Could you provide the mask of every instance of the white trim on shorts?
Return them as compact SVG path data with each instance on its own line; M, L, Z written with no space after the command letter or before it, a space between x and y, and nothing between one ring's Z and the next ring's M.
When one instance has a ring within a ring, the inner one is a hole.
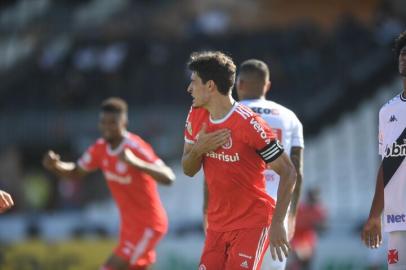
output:
M256 253L254 263L252 270L257 270L258 265L260 261L265 245L266 242L269 234L269 227L265 227L262 231L258 244Z
M151 239L152 239L154 235L154 231L150 228L146 228L142 237L139 242L135 245L134 250L131 256L130 257L130 265L131 265L135 264L141 255L143 255L147 248Z

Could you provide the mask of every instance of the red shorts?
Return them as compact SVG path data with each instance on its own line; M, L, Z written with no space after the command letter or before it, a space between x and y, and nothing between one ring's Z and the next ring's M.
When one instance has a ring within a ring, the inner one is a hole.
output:
M207 229L207 233L204 248L200 263L199 270L258 270L261 268L262 260L269 244L269 227L265 227L263 228L257 228L243 229L227 232L215 232Z
M151 265L155 262L156 258L155 248L158 243L161 239L164 236L165 232L159 232L147 227L146 228L138 229L134 231L125 231L120 232L120 236L119 243L114 252L114 254L123 259L129 262L131 268L134 267L142 267L146 266Z

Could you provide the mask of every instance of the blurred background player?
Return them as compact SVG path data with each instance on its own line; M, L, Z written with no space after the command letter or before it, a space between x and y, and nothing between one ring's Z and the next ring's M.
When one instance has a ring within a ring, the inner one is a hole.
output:
M0 213L2 213L11 208L14 204L13 200L10 194L2 190L0 190Z
M110 98L102 102L99 126L102 137L95 142L82 156L77 163L61 161L59 155L50 150L43 159L44 166L50 171L59 176L75 179L84 177L89 173L98 169L102 170L107 181L110 191L116 202L119 209L121 218L119 243L114 252L101 269L106 270L113 270L130 269L139 270L150 269L155 261L155 247L166 232L168 224L167 217L158 195L156 182L166 185L172 184L175 179L174 173L155 153L151 146L136 135L127 131L127 103L119 98Z
M378 248L382 241L381 223L382 221L382 212L384 212L383 220L385 232L388 232L388 253L387 261L389 270L395 270L406 269L406 163L405 159L406 155L406 32L402 32L398 37L395 43L395 52L398 59L398 69L403 81L403 91L387 102L379 111L379 153L382 159L377 176L375 192L370 211L369 216L364 226L362 234L362 239L367 247L372 248Z
M283 146L286 153L290 158L296 169L297 177L295 186L287 216L285 219L285 224L289 240L293 237L298 203L300 196L303 174L303 152L304 144L302 124L293 112L285 107L275 102L266 99L266 95L271 87L270 74L268 66L262 61L254 59L250 59L242 63L240 67L236 86L239 102L249 107L263 118L270 126ZM274 171L270 169L265 171L266 189L268 194L276 201L280 176ZM262 269L283 270L286 265L286 259L283 262L271 260L266 254Z
M193 96L193 103L186 122L184 151L182 161L184 173L189 176L193 176L203 167L209 195L207 211L208 224L204 249L201 258L199 269L260 269L263 257L270 241L270 249L273 259L281 260L288 255L289 245L283 223L296 179L295 169L289 158L284 152L275 135L264 121L247 107L236 102L230 95L235 79L235 66L232 59L220 52L202 52L192 54L188 66L192 72L190 85L187 90ZM268 163L281 177L278 193L279 200L276 202L266 193L263 173Z
M304 202L300 203L297 212L297 220L293 237L291 241L293 256L290 257L288 269L291 270L310 270L315 268L312 265L315 255L318 237L317 235L325 230L326 228L327 213L325 208L320 199L320 190L317 188L311 188L307 190Z

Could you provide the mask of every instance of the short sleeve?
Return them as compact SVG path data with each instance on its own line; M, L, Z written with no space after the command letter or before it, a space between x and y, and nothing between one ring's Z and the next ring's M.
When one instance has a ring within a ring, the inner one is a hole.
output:
M276 138L276 136L266 122L259 116L255 114L248 119L248 126L244 130L245 134L245 138L248 144L256 150L256 151L266 163L270 163L279 157L283 152L283 148L279 142Z
M184 134L184 138L185 142L190 144L194 144L195 142L192 125L193 116L193 112L194 112L193 108L191 107L188 114L185 125Z
M144 141L135 147L130 147L130 149L134 154L135 155L141 159L149 163L160 164L164 163L163 162L157 155L151 145Z
M294 114L294 120L293 124L292 133L291 146L294 147L299 147L304 148L304 147L303 126L299 119Z
M80 167L86 171L92 171L98 169L100 166L100 154L96 143L88 148L82 155L79 159L77 163Z
M185 142L190 144L194 144L198 138L198 134L200 130L202 127L203 123L207 123L209 114L207 110L202 108L194 108L192 106L187 117L185 125L184 136Z

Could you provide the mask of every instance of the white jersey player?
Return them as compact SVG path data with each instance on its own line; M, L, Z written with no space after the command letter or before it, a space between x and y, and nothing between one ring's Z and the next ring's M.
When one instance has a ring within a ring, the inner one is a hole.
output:
M273 129L282 143L286 153L290 156L296 168L298 177L292 198L290 208L285 223L290 239L293 235L298 201L300 193L302 177L302 169L303 163L302 158L304 145L302 124L293 112L280 104L265 99L265 95L270 88L269 74L269 70L267 66L264 62L253 59L242 63L240 67L237 83L237 93L241 103L249 107L263 118ZM276 201L279 182L279 175L269 168L265 173L267 191ZM283 262L272 260L267 252L261 269L268 270L283 270L286 266L286 258Z
M379 150L382 160L377 177L377 181L375 193L368 220L364 226L362 234L362 238L366 245L371 248L377 248L381 243L382 238L381 229L381 215L383 211L383 220L385 232L388 232L388 246L387 261L389 270L395 270L406 269L406 51L406 32L403 32L398 38L395 45L395 50L398 56L399 62L399 72L403 79L403 84L404 90L384 105L379 112Z

